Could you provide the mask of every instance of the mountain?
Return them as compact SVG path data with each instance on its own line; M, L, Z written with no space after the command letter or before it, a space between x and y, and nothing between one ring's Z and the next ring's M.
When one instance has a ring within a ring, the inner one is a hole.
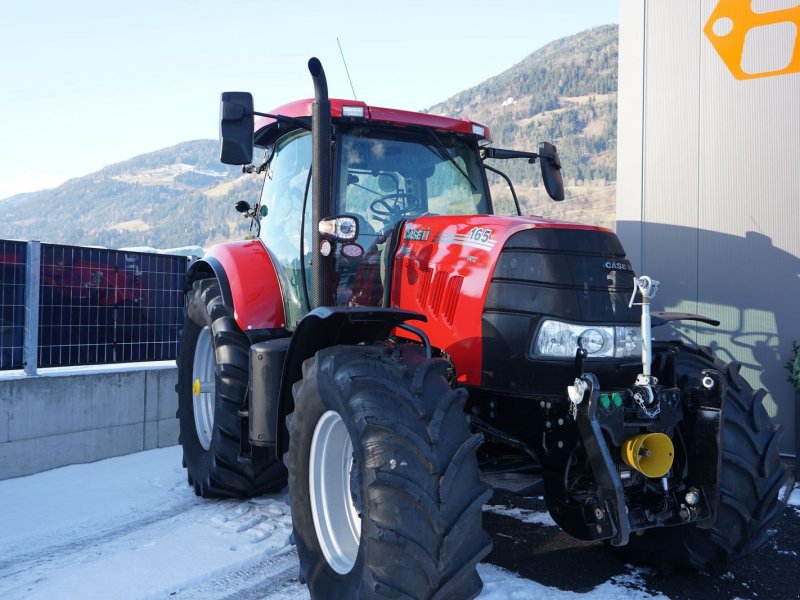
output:
M491 161L514 181L524 212L613 227L615 215L617 74L618 27L610 24L549 43L503 73L427 109L431 113L470 118L489 125L496 146L517 149L535 150L542 139L558 145L567 191L567 200L559 204L549 200L541 187L538 167L523 160ZM171 247L193 245L207 246L228 239L240 239L247 234L246 222L232 207L239 200L253 201L258 193L258 177L242 174L239 168L222 165L218 160L218 141L197 139L127 160L83 177L73 179L52 190L22 194L0 202L0 239L36 239L46 242L78 245ZM492 176L493 198L510 200L506 184Z
M240 199L252 200L258 193L258 182L254 176L242 176L241 169L220 164L218 141L196 139L109 166L87 176L70 180L57 188L13 197L0 203L0 238L35 239L52 243L114 247L134 246L169 247L193 245L208 245L231 238L242 238L246 233L246 222L232 207Z
M562 164L562 172L567 188L567 199L561 203L552 202L541 187L538 165L534 167L523 160L489 161L491 165L506 172L514 183L524 214L534 214L611 227L615 223L616 172L618 25L606 25L554 41L538 50L506 71L431 108L426 112L473 119L489 126L495 146L523 150L537 150L539 141L549 141L557 146ZM490 178L494 195L509 196L506 185L497 178Z

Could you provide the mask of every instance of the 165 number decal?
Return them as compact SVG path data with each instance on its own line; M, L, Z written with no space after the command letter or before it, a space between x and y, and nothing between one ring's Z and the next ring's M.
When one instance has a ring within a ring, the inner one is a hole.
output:
M474 228L470 230L468 235L468 239L484 243L489 241L494 230L487 228Z

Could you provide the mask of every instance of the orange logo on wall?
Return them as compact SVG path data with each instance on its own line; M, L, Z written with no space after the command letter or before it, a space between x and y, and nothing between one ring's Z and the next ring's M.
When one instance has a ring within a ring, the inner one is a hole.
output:
M704 28L704 33L735 78L742 80L795 73L800 73L800 42L797 35L800 30L800 4L786 9L760 13L753 11L750 0L719 0ZM745 53L747 44L753 43L755 39L772 44L767 51L754 53L758 60L750 60ZM776 40L785 40L783 56L777 47Z

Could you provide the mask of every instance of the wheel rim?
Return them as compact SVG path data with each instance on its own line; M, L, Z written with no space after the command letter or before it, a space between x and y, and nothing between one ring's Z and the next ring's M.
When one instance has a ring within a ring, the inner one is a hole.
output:
M346 574L353 568L359 548L361 528L361 519L353 502L350 490L350 474L354 464L352 443L342 418L335 411L327 411L319 420L314 430L309 461L310 502L315 529L321 549L330 567L339 574Z
M210 331L207 326L200 331L195 348L192 375L192 387L194 418L198 439L202 447L207 451L210 447L214 423L215 397L215 363L214 350Z

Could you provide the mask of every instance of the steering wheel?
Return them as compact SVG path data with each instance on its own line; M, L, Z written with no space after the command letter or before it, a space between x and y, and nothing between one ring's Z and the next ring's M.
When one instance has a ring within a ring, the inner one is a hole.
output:
M421 206L421 202L415 195L405 192L398 192L384 195L371 202L369 208L379 219L386 223L396 221L401 217L416 212Z

